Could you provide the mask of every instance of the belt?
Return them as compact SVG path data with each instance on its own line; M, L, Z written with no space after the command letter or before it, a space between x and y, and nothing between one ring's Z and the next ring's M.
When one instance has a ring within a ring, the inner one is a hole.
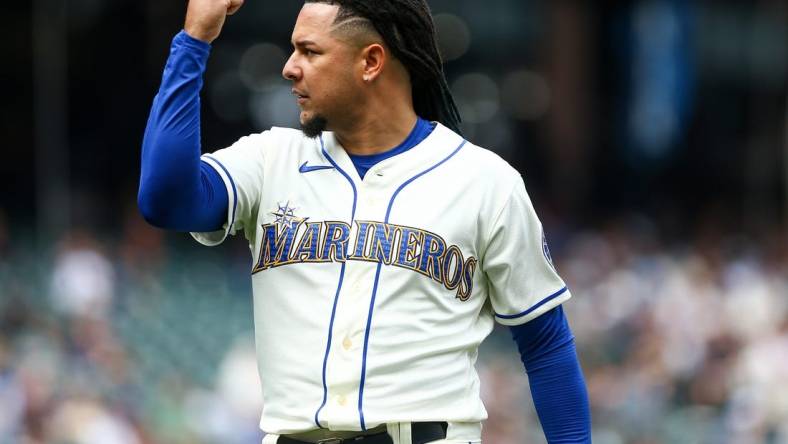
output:
M277 444L393 444L391 436L386 432L364 435L347 438L328 438L320 440L315 443L293 439L286 436L280 436L277 441ZM446 438L446 432L448 425L446 422L417 422L411 424L411 438L412 444L425 444L434 441Z

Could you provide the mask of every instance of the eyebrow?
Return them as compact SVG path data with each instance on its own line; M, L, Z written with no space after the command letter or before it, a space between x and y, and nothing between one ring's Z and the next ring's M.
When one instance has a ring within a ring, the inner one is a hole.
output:
M310 40L303 39L293 42L292 41L293 46L298 47L302 47L312 45L317 45L314 41Z

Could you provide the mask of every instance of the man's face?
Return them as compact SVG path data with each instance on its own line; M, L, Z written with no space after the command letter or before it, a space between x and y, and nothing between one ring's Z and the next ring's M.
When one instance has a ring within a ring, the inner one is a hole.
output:
M354 117L361 99L357 69L358 48L335 37L331 32L332 26L338 10L338 6L319 3L309 3L304 5L299 15L292 34L292 43L294 50L283 69L283 76L293 82L293 90L301 110L300 121L305 134L311 137L317 136L322 130L340 126Z

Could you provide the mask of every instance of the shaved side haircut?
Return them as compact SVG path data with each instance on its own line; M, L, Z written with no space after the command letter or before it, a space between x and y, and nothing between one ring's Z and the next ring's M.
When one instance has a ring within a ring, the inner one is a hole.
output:
M442 61L437 45L435 29L429 7L424 0L306 0L305 3L322 3L340 6L334 22L335 30L367 38L376 34L380 36L396 58L402 63L411 77L412 89L412 98L416 114L427 120L438 121L459 134L461 119L444 74Z

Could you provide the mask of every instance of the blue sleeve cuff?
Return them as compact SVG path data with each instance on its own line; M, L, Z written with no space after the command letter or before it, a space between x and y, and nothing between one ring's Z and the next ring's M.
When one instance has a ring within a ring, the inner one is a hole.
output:
M185 30L181 30L173 39L171 48L182 47L187 48L206 57L210 54L211 44L208 43L195 38L189 35Z

